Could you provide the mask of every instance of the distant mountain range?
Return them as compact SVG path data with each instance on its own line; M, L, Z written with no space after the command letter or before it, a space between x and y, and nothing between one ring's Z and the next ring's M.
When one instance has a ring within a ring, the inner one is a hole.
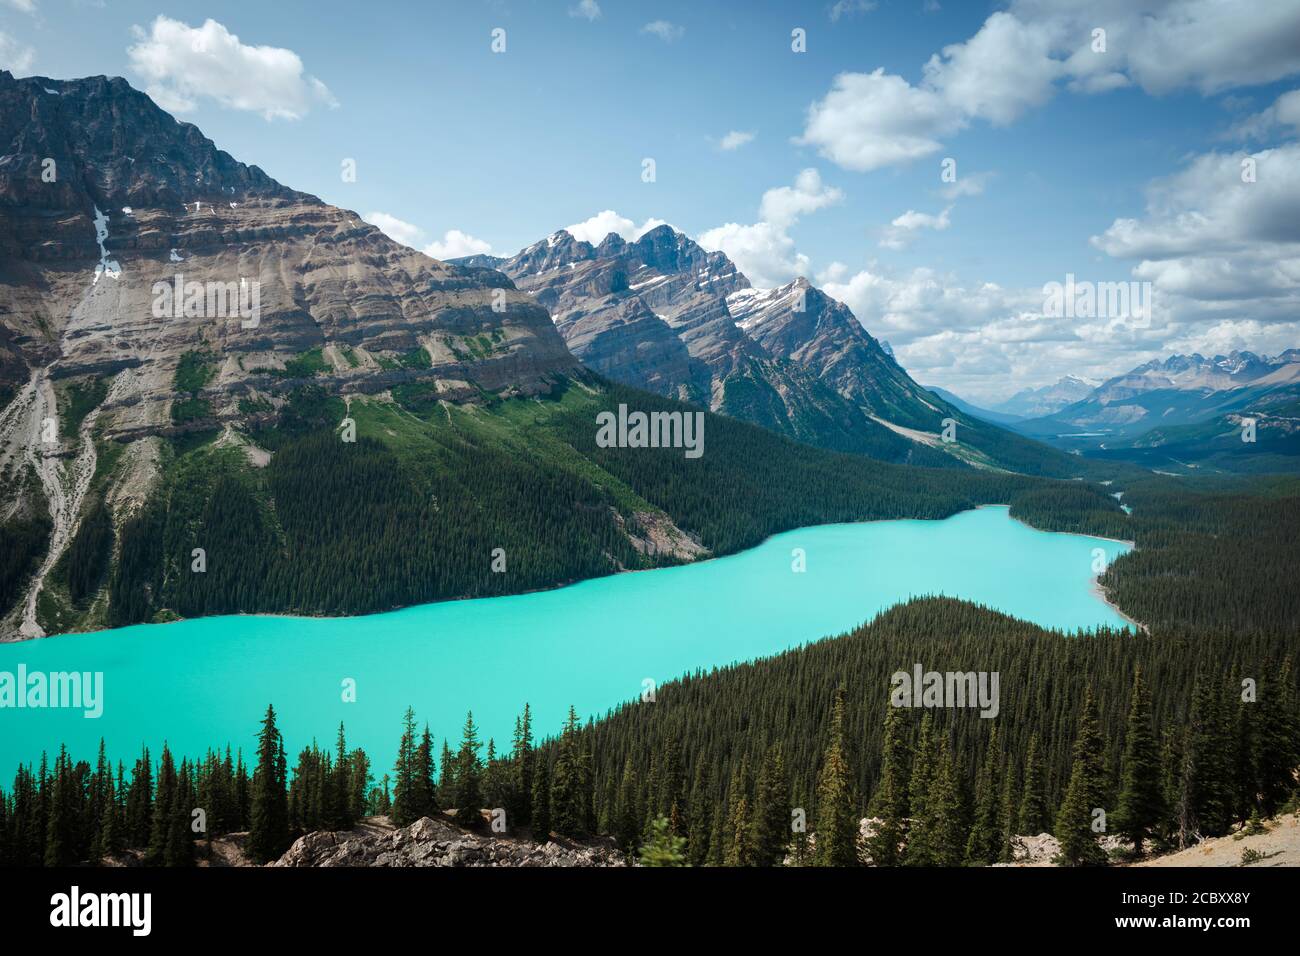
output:
M1023 418L1032 418L1050 415L1069 405L1084 399L1096 389L1099 383L1071 375L1062 378L1052 385L1023 389L1004 401L990 406L991 412Z
M1151 467L1181 471L1198 467L1231 470L1290 470L1300 465L1300 349L1290 349L1271 357L1243 350L1208 358L1199 354L1173 355L1163 360L1154 360L1102 383L1081 399L1048 415L1013 423L1016 430L1064 448L1105 457L1126 459ZM1241 442L1243 419L1256 421L1255 442Z
M595 246L561 230L509 257L474 256L452 261L463 268L499 270L550 312L568 347L584 364L614 381L692 402L826 449L864 453L883 460L930 465L966 464L1057 475L1068 475L1078 466L953 405L917 384L847 308L801 277L775 289L757 290L723 252L708 252L684 234L664 224L630 242L612 232ZM942 441L944 419L957 422L957 442Z

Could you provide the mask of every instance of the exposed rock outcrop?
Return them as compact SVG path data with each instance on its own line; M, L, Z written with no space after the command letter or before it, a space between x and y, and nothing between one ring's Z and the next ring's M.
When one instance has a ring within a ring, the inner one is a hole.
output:
M425 817L404 828L388 828L382 818L375 818L355 830L340 833L318 832L299 838L273 866L282 867L402 867L492 866L523 867L619 866L625 863L624 855L606 843L586 845L552 839L542 843L520 838L502 837L470 832L442 820Z

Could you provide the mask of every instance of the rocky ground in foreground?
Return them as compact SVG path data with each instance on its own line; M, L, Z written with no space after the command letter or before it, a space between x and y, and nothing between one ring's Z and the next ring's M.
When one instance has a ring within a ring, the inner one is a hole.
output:
M609 843L598 842L587 844L553 838L543 843L520 837L507 837L471 832L444 820L425 817L404 828L392 828L384 817L369 819L353 830L339 833L319 832L300 837L273 866L298 867L378 866L383 867L512 866L525 867L614 866L624 865L624 856Z
M605 867L626 865L626 858L608 838L583 843L553 836L542 844L527 835L505 836L467 830L446 819L424 818L404 828L394 827L386 816L369 817L349 831L312 833L299 838L272 867ZM1264 832L1247 836L1241 832L1207 840L1185 850L1146 859L1130 865L1171 867L1300 866L1300 815L1286 814L1264 822ZM248 833L232 833L197 845L197 865L212 867L254 867L244 850ZM1051 867L1060 843L1050 833L1017 837L1016 860L1009 867ZM140 853L133 851L102 862L109 866L141 866ZM1117 837L1108 837L1102 841L1108 853L1122 848ZM874 818L863 818L859 831L864 837L872 833Z

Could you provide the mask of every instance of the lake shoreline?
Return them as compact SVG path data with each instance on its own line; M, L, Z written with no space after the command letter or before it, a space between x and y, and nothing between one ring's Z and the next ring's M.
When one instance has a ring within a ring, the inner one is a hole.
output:
M724 554L709 553L708 557L655 568L622 568L606 574L570 580L551 586L496 595L458 596L354 614L320 614L261 611L206 615L190 618L178 615L167 621L144 621L113 627L107 626L35 637L0 637L0 647L144 626L158 627L198 620L218 618L248 618L315 621L338 621L364 618L410 610L460 602L516 597L558 591L588 582L621 576L692 566L698 566L742 555L761 547L778 536L815 528L870 525L903 521L942 522L967 513L990 509L1007 509L1010 520L1026 528L1041 533L1090 538L1122 545L1136 551L1135 541L1069 531L1059 531L1037 527L1021 519L1009 515L1010 503L985 503L955 512L942 518L879 518L853 522L832 522L802 526L770 534L752 546ZM1146 631L1146 626L1133 619L1109 599L1105 592L1094 583L1094 593L1123 619L1134 626Z

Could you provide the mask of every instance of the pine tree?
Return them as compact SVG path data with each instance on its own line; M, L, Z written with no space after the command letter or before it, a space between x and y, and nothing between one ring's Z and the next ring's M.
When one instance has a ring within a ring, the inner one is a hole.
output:
M844 728L845 696L843 688L839 688L834 698L830 736L818 781L816 838L814 850L814 866L854 866L858 864L857 844L858 824L855 813L856 800L853 790L853 776L845 757Z
M555 832L568 837L586 837L591 781L589 767L580 737L580 726L575 709L571 706L557 749L555 761L551 776L550 807L551 825Z
M1000 784L1003 776L1003 757L995 727L991 732L977 781L975 814L965 850L966 864L985 865L997 862L1000 856L1003 837L1000 815L1002 793Z
M1008 757L1005 769L999 815L999 830L1000 836L997 862L1006 863L1012 862L1014 856L1017 813L1016 779Z
M755 855L750 826L751 806L749 793L751 785L747 758L743 758L733 773L728 791L727 842L724 864L730 867L744 867L756 865ZM652 829L654 821L650 820L647 830Z
M286 764L282 738L276 726L274 708L269 705L258 736L258 762L253 774L250 815L249 853L256 862L265 863L279 857L287 847L289 838L287 798L285 786Z
M1094 809L1100 809L1104 790L1104 766L1096 703L1090 686L1086 692L1073 752L1073 763L1065 798L1057 816L1055 834L1060 844L1060 862L1066 865L1099 865L1105 863L1105 856L1092 829Z
M1165 813L1161 785L1162 771L1151 719L1150 702L1139 667L1135 672L1122 764L1122 783L1114 816L1117 832L1132 845L1136 854L1141 855L1147 835L1159 824Z
M551 777L548 762L544 750L538 754L533 767L533 787L532 787L530 828L534 839L539 842L546 842L553 831L550 807Z
M710 837L713 821L712 798L714 780L711 769L705 777L704 761L696 763L695 777L690 796L689 805L688 862L692 867L704 867L708 862L710 847Z
M171 818L175 807L178 782L173 758L166 743L164 743L158 770L158 782L154 802L154 808L149 841L145 857L146 864L153 866L163 865L171 832Z
M478 826L482 821L482 796L481 783L482 767L478 752L481 746L471 712L468 712L463 731L461 746L456 758L455 804L457 822L466 827Z
M640 832L640 810L638 804L638 792L636 779L630 757L624 763L624 768L618 792L613 824L613 835L618 846L630 859L637 849Z
M791 810L789 794L789 781L786 772L783 751L779 745L773 745L766 752L755 786L755 803L752 816L750 840L756 866L780 866L787 854L791 838Z
M913 756L909 785L909 808L911 817L902 861L909 866L935 866L934 840L931 825L932 815L929 810L929 804L931 785L938 765L938 746L931 716L927 711L922 717Z
M427 723L415 752L412 770L412 789L411 811L416 815L416 819L434 816L438 811L434 773L433 745L430 730Z
M1046 802L1046 787L1045 770L1040 753L1038 734L1032 734L1028 746L1025 762L1023 795L1019 806L1017 827L1020 834L1029 835L1037 835L1047 831L1049 824L1048 810Z
M933 865L947 867L960 866L964 857L968 836L964 822L964 809L950 747L945 736L940 742L939 758L926 802L927 821L926 826L931 842Z
M872 834L866 841L867 850L875 866L896 866L901 860L901 845L905 835L908 812L908 785L909 781L908 748L904 724L904 713L901 708L890 706L886 709L881 757L880 779L867 813L878 821Z
M684 850L686 841L672 833L667 818L661 816L654 820L647 840L641 850L640 861L642 866L651 867L681 867L687 865Z
M535 757L533 749L533 741L531 725L531 712L529 704L525 703L523 714L516 722L511 755L511 768L515 775L514 784L515 804L511 809L512 816L523 825L531 826L532 775Z
M421 800L417 778L415 722L414 709L408 706L403 718L403 730L399 743L397 759L393 773L394 783L391 814L392 822L396 827L405 827L418 820Z

